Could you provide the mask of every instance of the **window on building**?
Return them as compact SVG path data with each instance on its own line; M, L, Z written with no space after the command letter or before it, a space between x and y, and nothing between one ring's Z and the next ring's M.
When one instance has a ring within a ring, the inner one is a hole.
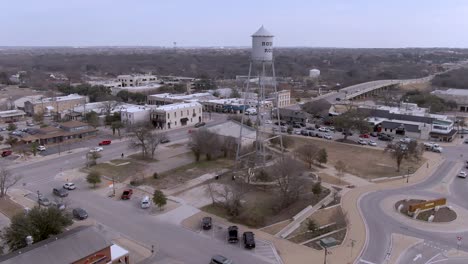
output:
M168 113L167 116L168 119L170 119L170 113Z
M174 114L175 119L177 116L175 111Z

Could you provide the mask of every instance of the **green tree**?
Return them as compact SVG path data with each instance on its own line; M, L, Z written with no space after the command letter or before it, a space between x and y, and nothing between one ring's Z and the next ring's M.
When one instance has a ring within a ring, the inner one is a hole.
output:
M98 126L99 126L99 117L97 113L93 111L92 111L88 113L87 113L85 118L86 118L87 123L95 128Z
M366 133L370 130L370 126L366 118L369 116L363 111L359 111L355 109L351 109L346 112L340 115L333 118L333 120L335 127L343 129L344 135L344 140L346 140L349 134L352 130L356 130L362 133Z
M232 89L232 91L230 97L233 98L240 98L241 96L238 90L239 89Z
M13 131L17 129L17 128L16 124L12 123L9 123L7 127L8 132L9 131Z
M52 207L43 208L35 207L26 214L21 212L12 217L10 225L3 230L2 236L12 251L27 247L26 240L26 236L32 236L34 243L44 240L53 235L57 235L63 232L66 227L70 226L73 222L70 214L51 206Z
M154 204L158 206L159 209L162 209L167 203L167 198L162 191L158 190L155 190L153 196L153 200Z
M322 148L323 149L320 149L317 155L317 160L320 164L327 163L328 157L328 155L326 149Z
M35 140L31 145L31 151L35 157L37 154L37 150L38 152L37 147L39 146L37 142Z
M317 182L313 185L312 189L312 193L316 196L319 197L322 192L322 189L321 182Z
M124 126L122 122L120 121L115 121L111 123L111 127L113 132L113 135L115 135L115 131L119 132L118 133L119 138L121 135L121 130Z
M88 183L93 185L93 188L95 188L97 184L101 183L101 176L100 172L99 172L95 170L91 170L93 171L89 172L86 179Z

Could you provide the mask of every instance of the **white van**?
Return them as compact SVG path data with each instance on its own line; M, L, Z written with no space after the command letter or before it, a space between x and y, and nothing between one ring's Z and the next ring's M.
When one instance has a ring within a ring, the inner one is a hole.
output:
M245 115L257 115L257 110L254 108L250 108L245 111Z
M148 196L144 196L141 201L141 208L144 209L149 208L150 206L150 198Z

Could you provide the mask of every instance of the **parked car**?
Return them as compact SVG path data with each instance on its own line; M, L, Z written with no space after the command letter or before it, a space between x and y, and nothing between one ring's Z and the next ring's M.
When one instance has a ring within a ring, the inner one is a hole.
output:
M219 255L214 255L216 256L213 256L210 262L210 264L233 264L233 261L223 256Z
M378 139L384 141L392 141L393 139L394 138L390 136L385 134L382 134L378 136Z
M295 129L294 134L299 135L301 135L301 131L300 130L296 130Z
M408 137L403 137L405 138L402 138L401 137L400 142L408 144L411 143L411 139Z
M250 249L255 248L255 242L254 233L252 232L244 232L243 235L244 246L246 249Z
M368 145L368 142L367 141L363 139L359 139L358 142L359 144L364 145Z
M95 152L99 152L103 151L103 148L101 147L95 147L89 150L91 151L88 152L92 153Z
M83 220L88 218L88 214L84 209L80 208L76 208L72 210L73 217L74 217L80 220Z
M63 203L53 202L52 201L51 206L55 207L60 210L61 210L61 211L66 209L66 205Z
M369 134L362 134L358 137L363 138L369 138L370 137Z
M302 128L299 124L295 124L294 123L293 128L298 128L298 129Z
M309 134L309 131L306 130L302 130L300 131L301 135L306 136L310 135Z
M170 141L166 136L164 139L163 137L160 141L160 143L165 144L165 143L169 143Z
M100 146L105 145L110 145L111 144L111 140L104 140L100 142L99 143L98 145Z
M236 226L232 226L228 227L228 242L231 243L237 243L238 241L238 227Z
M332 135L328 134L324 134L326 135L323 135L323 138L330 140L334 139L333 138Z
M207 125L206 124L205 122L199 122L195 124L194 127L197 128Z
M439 146L435 147L434 148L433 146L432 151L438 153L442 153L443 152L443 148Z
M144 196L141 201L140 204L140 205L142 209L146 209L150 207L150 200L149 196Z
M130 199L133 193L133 190L131 189L125 189L122 194L121 197L122 200L126 200Z
M371 132L370 135L372 137L378 137L378 133L376 132Z
M3 152L2 150L1 156L4 157L9 156L13 153L12 152L11 150L4 150Z
M463 141L465 142L463 143L468 144L468 138Z
M313 127L306 127L307 130L315 130L315 128Z
M68 191L66 189L60 188L53 188L53 194L60 197L67 197L68 195Z
M323 134L321 133L315 133L315 136L319 138L323 138Z
M466 178L467 177L467 173L464 171L460 171L457 176L458 177L462 178Z
M271 120L267 120L266 119L265 124L272 124L272 121Z
M63 188L68 190L72 190L76 189L76 188L75 184L71 182L68 182L64 184L63 187Z
M41 196L38 199L38 203L43 206L49 206L51 204L49 200L45 197Z
M323 132L329 132L329 129L325 127L320 127L318 130L318 131Z
M335 130L334 126L332 126L328 127L329 130L334 132Z
M37 147L37 150L40 151L45 151L46 149L46 147L42 145L41 145Z
M212 218L210 217L203 217L202 220L202 229L205 230L210 230L212 227Z
M368 142L369 147L370 146L377 146L377 143L375 141L371 140Z
M280 131L284 133L285 132L287 132L287 127L285 126L281 126L280 129Z

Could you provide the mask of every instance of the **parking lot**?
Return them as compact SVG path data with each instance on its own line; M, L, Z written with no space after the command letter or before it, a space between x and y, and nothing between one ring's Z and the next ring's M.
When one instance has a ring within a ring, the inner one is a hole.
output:
M243 230L239 228L239 243L228 243L228 226L223 225L214 221L211 230L203 230L200 225L198 232L202 235L214 239L218 240L222 243L228 244L234 247L242 248L243 246L242 236L243 232L248 230ZM254 249L244 249L250 251L254 254L261 256L272 263L281 263L277 257L276 250L270 242L262 240L256 238L255 243L256 245Z

